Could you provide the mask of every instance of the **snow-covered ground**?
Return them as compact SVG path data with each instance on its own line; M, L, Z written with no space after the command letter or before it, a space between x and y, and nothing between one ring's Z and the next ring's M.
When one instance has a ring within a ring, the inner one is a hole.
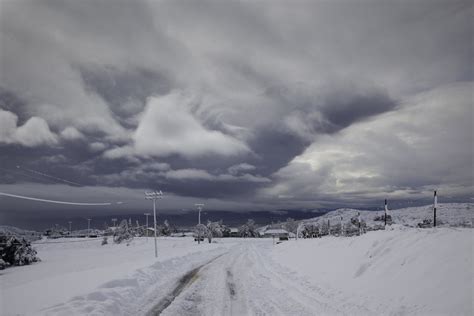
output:
M135 238L129 246L125 244L110 244L101 246L101 239L60 239L50 240L46 243L35 243L34 247L42 261L29 266L15 267L0 271L0 315L11 315L24 314L35 315L40 314L43 309L69 300L74 296L103 291L108 287L116 290L127 285L127 280L134 284L137 279L144 278L164 279L174 273L173 277L178 277L180 273L200 262L204 262L210 256L221 254L233 244L202 243L198 248L191 238L159 238L158 247L158 261L154 256L154 243L152 238ZM94 293L88 296L95 308L99 308L94 300ZM175 259L184 264L174 266ZM149 281L144 287L152 286ZM88 314L84 309L81 314Z
M272 259L291 271L296 271L293 278L317 292L338 311L349 314L410 314L433 315L474 315L473 303L474 269L473 262L474 246L474 231L469 228L441 228L419 229L396 226L386 231L369 232L359 237L328 237L316 239L304 239L280 244L271 252Z
M271 239L219 239L216 243L196 245L191 238L159 238L159 259L155 260L153 252L153 240L135 239L131 245L100 245L100 240L57 240L36 246L43 261L31 266L11 268L0 272L0 314L5 315L216 315L298 315L332 314L369 315L394 314L438 314L473 315L473 253L474 231L470 228L442 228L420 229L394 225L389 230L370 232L359 237L330 237L293 240L274 245Z

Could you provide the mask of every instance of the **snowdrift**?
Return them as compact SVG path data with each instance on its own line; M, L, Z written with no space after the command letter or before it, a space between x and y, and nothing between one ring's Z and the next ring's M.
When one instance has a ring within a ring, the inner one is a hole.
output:
M396 225L389 230L369 232L359 237L328 237L313 239L301 239L277 245L271 253L272 259L286 269L292 270L302 283L310 284L318 287L330 297L332 304L343 305L345 310L352 304L362 305L376 314L469 315L473 315L473 286L474 282L473 263L473 230L468 228L440 228L422 229L408 228Z

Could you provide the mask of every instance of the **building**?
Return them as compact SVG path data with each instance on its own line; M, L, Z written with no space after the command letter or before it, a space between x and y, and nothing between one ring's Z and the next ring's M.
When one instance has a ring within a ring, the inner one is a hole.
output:
M264 237L268 237L277 238L280 240L288 240L289 238L289 233L287 230L283 229L267 229L264 233Z

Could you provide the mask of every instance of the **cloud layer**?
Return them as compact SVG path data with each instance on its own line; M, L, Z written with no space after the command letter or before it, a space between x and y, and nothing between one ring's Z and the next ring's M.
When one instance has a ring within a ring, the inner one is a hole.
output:
M197 198L218 200L233 206L244 201L247 209L309 208L340 205L372 205L385 197L402 200L423 198L432 188L440 188L449 198L467 200L472 193L472 1L370 1L234 2L202 1L198 4L190 1L84 1L3 1L0 16L0 164L0 182L14 194L30 183L55 184L38 176L14 169L20 165L65 179L72 179L89 187L126 188L132 192L156 187L185 200ZM43 189L46 195L56 189L45 185ZM8 208L21 208L12 202Z

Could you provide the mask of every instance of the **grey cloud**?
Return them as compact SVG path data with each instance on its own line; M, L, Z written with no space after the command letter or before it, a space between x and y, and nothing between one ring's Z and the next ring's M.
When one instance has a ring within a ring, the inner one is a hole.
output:
M468 1L399 1L325 2L227 2L205 1L199 3L168 1L85 1L8 1L2 4L0 23L0 108L17 116L16 131L32 120L22 142L1 143L0 163L9 168L18 163L88 185L104 184L116 188L124 186L138 190L158 186L182 196L223 197L228 200L245 199L247 207L254 205L305 207L318 203L332 205L343 199L360 201L391 192L402 195L408 192L423 192L436 183L448 183L454 195L465 191L467 162L472 158L471 125L414 111L408 123L389 119L418 106L413 98L427 91L436 91L440 98L446 91L438 88L464 80L472 83L472 3ZM464 118L473 116L469 107L452 105L457 95L449 93L451 100L439 112ZM5 174L0 180L18 191L26 182L40 180ZM164 174L179 170L200 170L201 178L173 179ZM46 125L57 142L26 138L27 134L47 135ZM342 196L333 190L337 179L342 187L357 187ZM183 105L175 95L192 96L193 101ZM435 145L434 137L443 138L443 150ZM383 133L364 131L378 124ZM447 129L438 135L429 125ZM342 158L359 149L364 154ZM314 189L327 193L313 196ZM465 96L467 92L461 88L457 94ZM164 105L155 100L172 100ZM382 145L391 143L390 151Z

